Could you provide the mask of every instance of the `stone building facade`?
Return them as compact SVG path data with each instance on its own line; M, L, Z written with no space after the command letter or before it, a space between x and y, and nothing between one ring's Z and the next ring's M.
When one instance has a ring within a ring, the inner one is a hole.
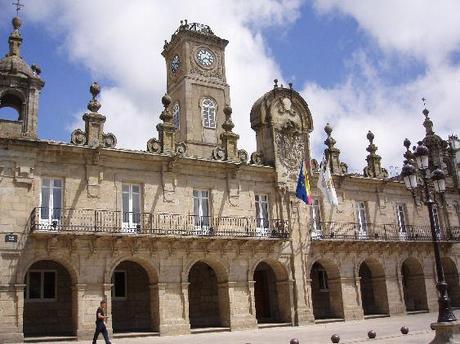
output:
M18 342L28 336L57 335L89 339L94 331L95 310L102 299L107 300L110 332L149 332L165 335L185 334L205 328L234 331L266 326L304 325L319 321L361 319L368 316L384 316L437 309L433 255L427 212L397 178L390 178L381 165L372 133L368 133L367 164L362 175L348 173L332 135L332 127L326 125L326 150L340 205L332 207L317 190L318 164L310 155L309 136L313 129L313 117L305 100L292 88L275 85L254 104L249 118L257 139L257 151L250 155L238 147L238 135L233 132L232 112L225 74L225 48L227 41L216 36L207 25L183 22L162 49L167 65L167 93L163 98L157 136L149 140L145 152L116 148L116 135L104 132L105 115L99 112L99 84L92 83L88 112L83 115L84 129L76 129L67 143L37 138L38 102L43 83L38 65L30 67L21 57L20 18L14 18L8 53L0 62L0 106L16 109L18 119L0 119L0 233L6 238L0 242L0 342ZM460 306L459 265L460 190L458 141L455 136L446 141L435 135L426 112L427 143L432 153L431 162L448 173L448 191L438 203L436 216L442 247L443 261L453 305ZM301 161L309 161L314 204L308 207L294 196ZM408 142L406 156L411 155Z

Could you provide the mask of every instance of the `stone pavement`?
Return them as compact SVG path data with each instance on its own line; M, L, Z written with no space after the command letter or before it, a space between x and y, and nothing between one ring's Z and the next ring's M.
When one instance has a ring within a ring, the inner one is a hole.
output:
M415 315L396 316L383 318L321 324L315 324L298 327L283 327L231 332L209 333L194 334L181 336L167 337L115 338L112 343L135 344L221 344L289 344L290 338L298 338L301 344L331 344L330 337L334 332L341 336L340 344L363 343L381 343L394 344L398 343L411 344L429 343L434 336L434 332L428 326L437 319L437 313L423 313ZM367 338L367 332L372 329L377 333L376 339L371 340ZM409 327L409 335L402 335L399 330L403 325ZM460 318L460 311L456 311L456 316ZM102 335L98 342L103 344Z

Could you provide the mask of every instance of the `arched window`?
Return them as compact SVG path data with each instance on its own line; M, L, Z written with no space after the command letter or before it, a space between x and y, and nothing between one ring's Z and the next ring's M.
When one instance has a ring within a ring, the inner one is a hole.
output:
M216 108L217 110L216 103L210 98L204 98L201 102L201 106L202 122L204 127L206 128L210 128L215 129L216 127Z
M172 109L173 115L173 123L177 130L178 129L180 128L180 107L178 102L176 102L173 107L173 111Z
M22 120L22 100L16 94L4 93L0 98L0 119L3 119L13 121L18 121Z

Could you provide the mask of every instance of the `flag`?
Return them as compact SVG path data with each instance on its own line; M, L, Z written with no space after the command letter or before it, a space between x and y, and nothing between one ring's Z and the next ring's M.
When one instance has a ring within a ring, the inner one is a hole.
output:
M311 195L310 186L307 171L305 164L305 161L303 160L301 165L299 174L297 182L296 195L296 197L304 201L307 205L311 205L313 202Z
M317 187L322 191L323 195L328 202L333 205L338 207L338 200L329 167L328 161L324 157L320 167L320 175L319 175Z

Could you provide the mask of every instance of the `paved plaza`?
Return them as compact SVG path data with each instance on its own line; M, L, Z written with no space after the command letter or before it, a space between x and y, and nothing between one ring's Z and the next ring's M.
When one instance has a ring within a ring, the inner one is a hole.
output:
M140 344L206 344L210 343L217 344L288 344L291 338L298 338L301 344L321 344L331 343L330 338L332 334L337 333L341 338L340 343L361 343L372 342L394 344L398 343L411 344L429 343L434 336L434 332L430 330L430 324L437 319L437 313L422 313L422 314L399 316L353 321L319 324L297 327L278 327L246 331L195 334L169 337L151 337L113 338L113 343ZM367 338L367 332L372 329L377 333L376 339L371 340ZM402 335L399 330L403 325L409 327L409 335ZM456 310L456 316L460 317L460 312ZM103 344L102 335L98 342Z

